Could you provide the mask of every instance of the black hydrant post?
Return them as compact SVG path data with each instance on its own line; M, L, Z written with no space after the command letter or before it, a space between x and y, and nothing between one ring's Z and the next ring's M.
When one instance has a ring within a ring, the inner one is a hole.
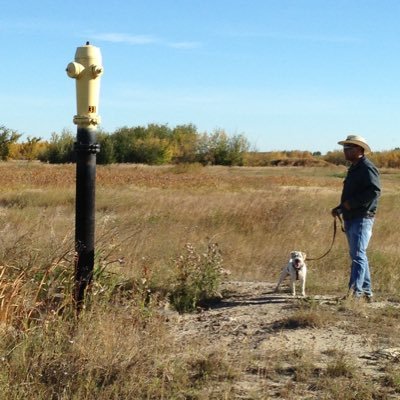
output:
M75 230L75 281L74 300L78 312L82 307L86 290L93 277L94 259L95 223L95 191L96 169L96 155L99 150L99 146L96 142L96 127L100 122L100 118L97 113L99 100L100 78L103 71L100 49L88 43L84 46L77 48L74 62L69 63L66 70L69 77L76 79L77 114L73 120L77 127L77 136L75 144L76 158L76 207Z

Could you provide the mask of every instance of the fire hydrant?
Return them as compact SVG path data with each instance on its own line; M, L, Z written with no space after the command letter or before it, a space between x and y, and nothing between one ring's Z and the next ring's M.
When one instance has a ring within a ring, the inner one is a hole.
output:
M76 80L77 115L75 115L73 121L76 125L81 126L98 125L100 122L100 117L98 114L98 109L100 86L100 77L103 73L101 53L99 48L91 45L87 41L86 46L78 47L75 54L75 62L70 62L66 69L68 76Z
M100 49L88 43L84 46L77 48L74 62L69 63L66 69L68 76L76 80L77 115L74 116L73 121L77 126L77 136L75 144L76 158L76 197L75 238L75 290L74 297L78 311L82 308L85 292L93 277L94 258L95 200L96 155L101 147L96 142L96 128L100 121L98 111L100 84L100 77L103 71Z

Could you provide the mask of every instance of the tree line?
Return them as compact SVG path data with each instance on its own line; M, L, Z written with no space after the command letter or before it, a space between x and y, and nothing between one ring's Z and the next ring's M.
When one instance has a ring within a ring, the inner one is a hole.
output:
M325 166L329 164L347 166L350 164L345 159L343 151L341 150L328 151L325 155L320 152L300 151L301 150L283 151L259 152L249 152L244 155L244 165L253 166ZM371 159L378 168L400 168L400 148L396 148L392 150L379 151L368 154L368 158Z
M294 150L290 151L276 151L264 152L250 151L250 143L243 134L230 136L222 129L217 129L210 133L199 133L194 124L179 125L173 128L167 125L149 124L146 126L122 127L111 133L101 130L97 131L97 141L100 145L100 151L97 155L97 164L128 163L141 163L153 165L158 165L176 163L200 163L204 165L251 166L305 166L322 165L326 163L338 165L348 165L341 150L330 151L326 153ZM53 133L49 140L28 136L24 142L19 141L22 135L15 130L0 125L0 160L38 160L50 163L70 163L75 161L75 152L74 148L75 136L71 131L65 129L60 133ZM400 168L400 148L386 151L374 152L368 156L380 168Z
M221 129L217 129L210 133L200 133L194 125L190 124L177 126L172 128L167 125L150 124L146 126L122 127L111 133L101 130L97 131L97 141L100 146L100 151L97 155L97 164L126 163L141 163L153 165L158 165L174 163L192 163L196 162L206 165L243 165L243 155L248 152L250 145L244 135L240 134L231 136ZM55 163L66 163L75 161L75 154L74 147L75 135L70 131L65 129L60 133L53 133L48 141L44 141L36 137L28 137L25 142L19 143L20 133L0 125L0 156L1 160L14 159L36 159L44 162Z

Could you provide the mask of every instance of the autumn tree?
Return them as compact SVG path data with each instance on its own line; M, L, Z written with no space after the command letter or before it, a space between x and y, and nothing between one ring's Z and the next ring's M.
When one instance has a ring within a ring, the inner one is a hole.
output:
M4 125L0 126L0 159L2 160L6 160L9 158L10 150L11 145L17 141L21 136L17 131L7 128Z

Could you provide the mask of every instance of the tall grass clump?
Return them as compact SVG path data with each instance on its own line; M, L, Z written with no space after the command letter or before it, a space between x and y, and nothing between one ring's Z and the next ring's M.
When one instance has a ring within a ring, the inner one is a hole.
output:
M199 253L192 244L188 243L185 247L185 253L174 260L174 265L175 271L174 282L170 296L170 300L173 307L180 312L190 312L196 309L197 306L204 304L216 298L222 275L222 257L219 249L217 243L209 243L205 252Z
M107 270L117 261L115 252L107 236L101 238L108 243L99 243L94 274L95 279L86 297L84 306L80 314L76 314L72 300L74 251L66 249L54 254L50 262L45 258L35 258L35 264L24 268L10 252L7 265L0 267L0 397L9 400L32 398L40 400L49 399L98 399L102 400L128 398L143 399L194 398L213 380L230 382L232 374L222 374L212 367L216 359L221 365L225 363L223 355L207 354L190 346L191 357L181 357L182 352L188 353L183 344L172 340L163 316L155 301L146 301L150 288L151 274L144 268L137 278L138 284L129 292L115 290L124 279L123 275ZM19 244L32 251L28 238L24 237Z
M177 356L180 351L169 337L163 319L154 315L145 315L137 306L127 303L116 305L105 302L100 297L91 302L91 307L84 310L78 320L65 315L48 315L42 323L22 331L10 328L2 330L0 347L2 367L0 371L0 388L3 398L10 400L26 398L43 399L125 399L174 398L180 393L193 393L191 377L197 372L196 357L191 360L179 360Z
M276 328L287 329L293 329L316 328L322 328L329 325L333 323L334 317L330 312L324 309L317 306L311 305L302 306L291 315L276 323Z

